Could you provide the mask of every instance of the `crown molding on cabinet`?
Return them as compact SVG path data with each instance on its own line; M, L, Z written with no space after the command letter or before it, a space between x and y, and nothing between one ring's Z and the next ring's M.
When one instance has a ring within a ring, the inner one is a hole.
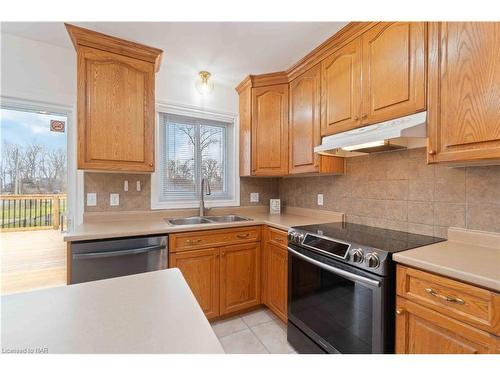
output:
M155 72L158 72L160 67L163 51L159 49L107 35L91 30L65 23L65 26L70 36L72 42L76 50L83 46L89 47L114 53L120 55L127 56L154 64Z
M255 75L248 75L236 88L236 92L241 93L246 87L258 87L277 84L285 84L290 82L303 73L321 61L335 50L341 47L364 32L379 23L377 22L351 22L329 38L293 65L284 71Z
M262 74L258 75L248 75L236 88L236 92L240 93L248 87L254 87L252 88L267 86L281 84L288 84L289 80L288 76L286 72L282 71L283 72L278 72Z

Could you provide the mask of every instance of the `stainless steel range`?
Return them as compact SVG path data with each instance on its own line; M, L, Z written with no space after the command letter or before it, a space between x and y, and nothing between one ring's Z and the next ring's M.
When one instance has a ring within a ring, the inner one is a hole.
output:
M289 268L288 325L288 341L300 353L390 353L394 351L395 267L392 261L392 253L443 241L444 239L355 224L338 222L332 223L291 228L288 233Z

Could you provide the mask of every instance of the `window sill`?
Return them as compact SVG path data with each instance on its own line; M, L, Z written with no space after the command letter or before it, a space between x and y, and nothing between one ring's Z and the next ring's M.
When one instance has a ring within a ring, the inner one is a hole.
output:
M178 209L186 209L199 208L199 200L191 201L161 202L151 202L151 210ZM240 200L234 199L232 200L215 200L205 201L205 208L228 207L236 207L240 205Z

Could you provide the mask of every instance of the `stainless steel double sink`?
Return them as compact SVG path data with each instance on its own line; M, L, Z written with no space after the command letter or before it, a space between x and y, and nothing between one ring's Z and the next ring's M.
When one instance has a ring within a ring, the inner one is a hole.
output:
M170 218L163 219L168 223L175 226L184 225L206 224L221 223L226 223L246 221L251 221L252 219L236 215L220 215L218 216L202 216L204 217L199 216L182 218L174 218L170 219Z

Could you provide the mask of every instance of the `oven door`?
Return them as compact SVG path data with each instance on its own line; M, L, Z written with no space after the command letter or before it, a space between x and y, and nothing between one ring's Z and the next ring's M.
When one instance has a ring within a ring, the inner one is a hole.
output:
M387 283L385 279L297 246L289 244L289 282L288 312L289 326L293 325L291 331L294 335L289 336L290 343L301 353L301 344L309 339L328 353L384 353L387 349L385 341L386 331L384 316L387 294ZM297 334L296 327L304 334L303 340L296 340Z

